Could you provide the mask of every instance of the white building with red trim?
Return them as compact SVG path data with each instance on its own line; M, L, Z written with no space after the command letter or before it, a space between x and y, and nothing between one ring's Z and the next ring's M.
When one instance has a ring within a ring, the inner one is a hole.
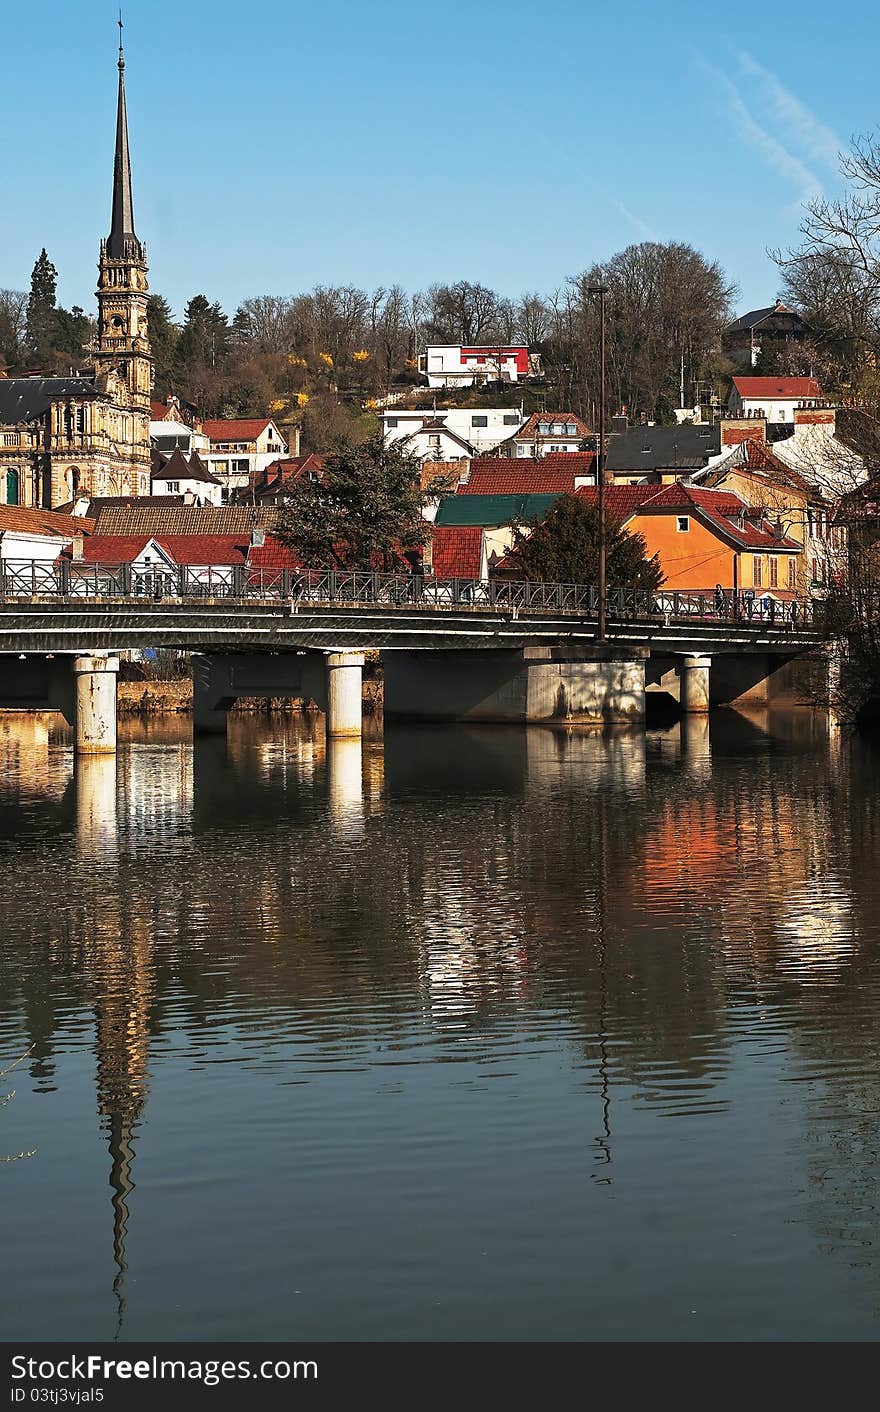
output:
M419 355L419 372L426 377L429 387L468 387L485 382L515 383L525 378L540 376L540 358L523 345L428 345L423 353Z

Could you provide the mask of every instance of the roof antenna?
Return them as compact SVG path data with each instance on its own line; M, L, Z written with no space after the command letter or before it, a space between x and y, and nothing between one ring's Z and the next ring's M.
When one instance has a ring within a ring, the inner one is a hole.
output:
M122 11L120 7L118 14L120 15L117 22L119 29L119 55L118 64L120 69L124 69L123 38L123 24Z

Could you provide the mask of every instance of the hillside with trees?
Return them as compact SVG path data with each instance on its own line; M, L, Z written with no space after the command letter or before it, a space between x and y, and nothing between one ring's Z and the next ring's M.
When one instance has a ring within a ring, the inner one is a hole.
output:
M718 265L684 243L647 243L630 246L602 265L594 265L550 293L528 292L515 299L466 279L412 293L395 286L368 291L347 285L319 286L304 294L255 296L244 300L231 316L207 292L194 293L178 322L160 290L150 295L148 313L155 366L155 394L161 399L171 392L198 407L203 416L236 416L263 412L302 423L304 449L325 449L344 438L357 443L376 431L376 406L391 393L424 392L416 361L425 343L524 343L541 356L546 378L528 411L547 403L573 409L593 425L597 409L598 309L587 288L598 280L607 283L608 411L625 406L633 413L666 420L676 404L682 356L688 380L710 380L726 371L719 354L721 332L731 317L734 288ZM37 366L57 370L86 363L95 325L79 309L61 310L55 304L56 272L44 250L34 268L30 293L0 291L0 356L10 373ZM529 388L515 391L529 402Z

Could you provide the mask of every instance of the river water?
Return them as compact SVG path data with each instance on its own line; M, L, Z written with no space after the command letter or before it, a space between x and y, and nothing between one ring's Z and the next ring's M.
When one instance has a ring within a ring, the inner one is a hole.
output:
M127 724L118 758L77 761L49 718L0 716L0 1066L31 1050L0 1087L16 1096L0 1110L0 1155L35 1154L0 1168L3 1338L10 1339L874 1339L880 1330L880 753L841 738L812 713L747 715L726 711L659 730L605 734L536 728L388 728L384 738L326 748L320 724L233 719L228 740L192 743L187 723Z

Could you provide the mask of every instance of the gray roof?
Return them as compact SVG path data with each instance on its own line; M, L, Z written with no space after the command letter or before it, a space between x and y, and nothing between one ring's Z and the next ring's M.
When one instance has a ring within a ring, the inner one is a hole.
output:
M784 305L775 304L768 307L751 311L743 315L731 325L729 331L747 331L760 325L765 320L774 315L788 316L807 327L804 320L798 315L796 311Z
M94 395L96 390L93 379L81 376L63 377L0 378L0 423L13 425L38 419L48 410L51 400L57 398L72 397L80 398Z
M719 424L703 425L690 425L634 427L624 433L612 435L609 441L606 464L609 471L631 472L636 471L678 470L689 471L702 468L711 457L720 453L720 428Z

